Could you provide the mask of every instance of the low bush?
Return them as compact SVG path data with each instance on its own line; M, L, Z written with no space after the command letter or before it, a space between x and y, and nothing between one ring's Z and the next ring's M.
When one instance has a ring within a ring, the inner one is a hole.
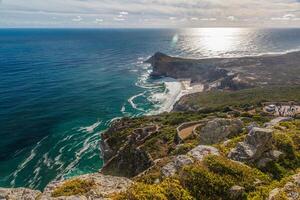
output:
M167 179L162 182L163 183L158 184L154 184L152 185L141 183L137 183L130 187L127 191L115 196L113 200L150 200L148 199L155 200L194 200L194 198L181 186L179 181L175 179Z
M52 197L69 196L76 195L80 195L85 194L91 190L95 185L94 181L90 180L72 179L73 180L69 180L64 183L59 187L55 189L52 193Z

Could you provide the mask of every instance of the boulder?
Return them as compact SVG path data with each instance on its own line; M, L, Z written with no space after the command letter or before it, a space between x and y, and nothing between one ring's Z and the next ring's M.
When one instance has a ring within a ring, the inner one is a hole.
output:
M270 128L280 123L281 122L291 121L294 119L291 117L278 117L274 119L273 119L269 122L264 124L264 127L269 128Z
M229 191L230 197L230 199L234 200L238 200L243 199L243 198L245 194L245 188L240 186L234 185L236 186L232 186Z
M211 154L214 155L220 155L218 149L214 147L210 146L202 145L200 145L196 147L190 151L189 151L187 155L191 157L195 160L198 161L202 161L204 157Z
M246 162L254 162L262 158L264 153L268 152L272 149L273 135L273 130L269 129L254 127L246 137L244 141L243 142L239 142L235 148L231 150L228 156L229 158L237 161Z
M277 188L273 189L269 194L269 197L266 199L269 200L275 200L280 198L277 198L281 195L283 195L289 199L290 200L299 200L300 198L300 173L297 174L291 177L290 181L289 181L281 188Z
M201 129L199 133L200 139L200 144L209 145L217 143L219 143L224 140L234 137L240 134L243 130L243 123L241 120L237 119L226 119L218 118L210 121L203 127Z
M33 190L25 188L0 188L0 200L34 200L41 195L41 192L36 190Z
M193 159L190 157L186 155L178 155L180 156L176 156L173 160L163 167L162 166L161 172L164 178L165 177L169 177L175 175L177 171L181 169L183 167L190 164L194 163Z
M165 177L169 177L175 175L177 171L178 171L184 167L184 166L189 165L195 162L196 161L202 161L204 157L211 154L216 155L220 155L218 149L215 149L217 148L211 146L199 145L187 153L187 155L181 155L177 156L170 162L164 166L162 167L161 172L162 176Z
M76 177L73 179L87 180L92 181L94 182L95 186L93 186L91 190L87 193L83 195L64 196L55 198L53 197L52 196L53 191L62 186L67 180L58 181L54 181L47 185L40 199L43 200L78 200L86 200L90 199L99 200L108 200L113 194L125 191L132 183L132 181L126 178L121 177L107 176L104 175L100 173L95 173L93 174L89 174Z

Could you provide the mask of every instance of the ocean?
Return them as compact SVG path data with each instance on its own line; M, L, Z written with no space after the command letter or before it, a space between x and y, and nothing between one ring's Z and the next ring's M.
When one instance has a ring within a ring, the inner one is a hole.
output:
M230 28L204 28L202 29L25 29L0 29L0 183L0 187L29 187L35 189L43 189L50 181L98 171L103 164L100 154L99 145L100 135L114 119L126 116L131 117L158 113L171 110L177 96L180 91L180 85L176 80L168 79L160 79L152 80L149 76L152 67L142 62L158 51L171 55L194 58L227 57L280 53L298 50L300 46L300 29L252 29Z

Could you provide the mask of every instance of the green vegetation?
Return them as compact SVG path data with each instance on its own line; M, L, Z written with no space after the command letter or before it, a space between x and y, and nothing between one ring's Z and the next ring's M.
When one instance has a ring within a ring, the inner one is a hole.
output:
M81 195L85 194L91 190L95 185L94 181L90 180L73 179L67 181L62 185L54 190L52 193L52 197L68 196L77 195Z
M134 178L135 184L125 192L116 196L117 200L153 199L164 200L190 199L209 200L213 200L232 199L230 189L234 186L239 186L244 188L244 193L239 198L239 200L247 199L250 200L262 200L267 198L270 191L277 187L282 187L289 179L290 175L295 174L299 168L300 164L300 119L289 122L283 122L274 128L274 136L273 149L283 153L278 160L270 162L263 168L259 168L253 163L248 165L239 163L231 160L227 158L229 151L236 146L238 142L242 142L248 132L245 126L245 131L240 135L231 139L225 143L223 142L213 145L220 150L221 156L207 156L203 161L195 163L185 167L177 172L175 176L164 180L161 173L161 168L167 164L174 156L185 154L199 144L199 136L195 135L189 138L179 145L175 142L176 134L176 129L181 123L202 120L209 120L217 117L230 118L238 118L242 120L246 126L253 122L261 126L265 123L269 121L275 117L263 112L262 107L262 102L287 101L300 101L300 87L289 87L257 88L231 92L221 92L217 91L200 94L195 94L185 99L186 103L203 108L202 110L195 112L177 112L165 113L158 116L149 116L131 119L125 119L126 126L111 134L113 148L119 149L129 135L133 133L134 129L144 127L155 124L159 127L159 131L148 138L143 144L139 144L139 149L143 150L150 154L153 160L160 159L158 163L142 175ZM285 194L276 195L276 200L287 199ZM125 156L125 160L130 157L130 148Z
M298 86L293 87L289 86L289 87L284 86L282 87L274 87L258 88L254 88L236 91L216 91L200 93L191 95L185 99L185 104L189 105L193 107L203 108L210 109L222 109L229 106L232 107L237 107L242 108L248 110L253 108L253 106L261 104L263 102L269 102L292 101L300 101L300 87Z
M175 179L167 179L162 182L163 183L157 184L152 184L152 185L141 183L137 183L130 188L125 192L118 195L113 199L116 200L168 200L193 200L194 198L181 186L179 181Z
M237 185L244 187L246 192L254 191L256 188L256 183L258 179L261 182L266 183L270 182L270 178L258 170L239 163L235 162L223 157L219 156L208 156L201 165L195 165L184 168L180 176L182 183L192 195L198 199L206 199L210 200L219 199L230 199L230 195L229 190L232 186Z

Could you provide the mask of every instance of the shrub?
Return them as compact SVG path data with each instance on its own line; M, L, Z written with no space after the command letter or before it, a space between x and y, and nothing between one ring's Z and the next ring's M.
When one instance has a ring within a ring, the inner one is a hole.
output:
M250 191L255 190L255 182L258 180L265 182L269 182L270 178L269 177L258 170L254 168L250 168L249 166L235 162L220 156L207 156L204 160L205 165L207 166L209 170L222 176L227 176L231 177L231 180L233 180L235 184L245 187L246 191Z
M72 179L73 180L69 180L64 183L59 187L55 189L52 193L52 197L68 196L77 195L81 195L86 193L90 191L95 185L94 181L90 180Z
M230 180L230 178L226 178L215 173L209 171L202 166L188 166L190 167L185 167L182 171L180 175L180 178L183 185L196 199L201 200L210 200L225 199L229 199L229 195L228 193L229 189L233 186L233 181Z
M158 184L154 184L152 185L141 183L137 183L130 187L127 191L120 194L115 197L114 200L150 200L148 199L155 200L193 200L194 198L181 186L179 181L175 179L167 179L162 182L163 183Z
M294 146L293 141L287 134L283 133L279 133L274 135L275 141L275 145L277 149L285 153L286 157L290 159L294 159L295 157L295 150Z

